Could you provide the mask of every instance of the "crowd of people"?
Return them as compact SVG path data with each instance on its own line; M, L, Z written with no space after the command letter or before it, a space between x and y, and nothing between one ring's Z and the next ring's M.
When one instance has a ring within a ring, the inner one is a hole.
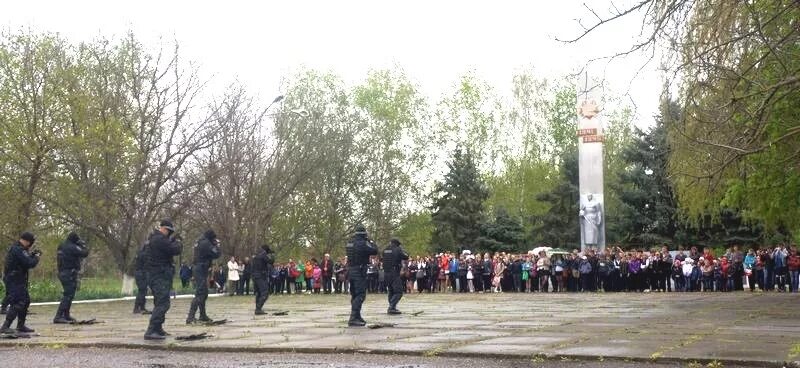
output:
M425 256L417 256L403 262L400 272L406 292L429 293L454 292L583 292L594 291L617 292L685 292L751 290L797 292L800 281L800 257L795 246L778 245L744 250L734 246L716 256L710 248L700 250L695 246L670 252L666 246L656 249L622 250L619 246L601 250L573 251L569 253L549 254L545 251L516 254L502 252L475 254L468 250L457 253L448 252ZM304 261L291 259L275 265L270 275L269 293L277 294L348 293L347 258L342 257L333 262L327 253L321 262L314 258ZM234 263L233 257L226 267L222 265L216 266L210 283L219 293L248 294L247 279L248 258L242 263ZM385 293L387 288L380 256L372 256L366 270L368 293ZM232 281L225 287L225 276Z

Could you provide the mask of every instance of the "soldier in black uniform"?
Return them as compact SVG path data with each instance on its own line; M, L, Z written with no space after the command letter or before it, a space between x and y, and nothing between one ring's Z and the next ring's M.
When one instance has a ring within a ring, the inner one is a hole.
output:
M348 322L348 326L364 326L367 324L361 316L361 306L365 300L367 284L366 271L369 264L370 256L377 254L377 248L368 238L366 230L362 224L355 227L355 233L351 240L346 244L346 252L348 260L348 278L350 282L351 306L351 314Z
M203 237L199 239L194 249L194 254L193 275L195 286L195 295L192 301L186 323L191 324L196 321L195 316L199 308L199 321L204 322L208 322L213 321L206 315L206 300L208 296L208 281L209 271L213 260L219 258L221 254L219 246L219 242L214 231L209 229L204 233Z
M22 333L31 333L35 331L29 328L25 325L30 299L28 288L28 272L38 264L41 252L37 250L31 252L30 250L35 241L34 235L28 232L22 233L19 240L11 246L6 257L4 279L8 294L10 307L6 315L6 319L0 329L0 333L9 334L16 333L10 327L12 322L17 319L17 327L16 331Z
M137 288L137 295L136 295L133 313L136 314L149 314L152 312L145 308L146 302L146 296L148 288L147 273L146 275L145 265L147 261L147 242L140 247L140 248L134 261L134 268L135 266L134 275L135 281Z
M144 340L163 340L167 335L162 326L165 320L165 316L170 307L169 295L172 285L175 270L173 262L173 257L180 254L182 250L182 244L179 236L171 237L174 233L174 228L170 220L162 220L159 228L151 234L146 245L148 255L145 264L148 283L154 297L154 306L148 328L144 335Z
M404 290L403 282L400 276L400 272L403 260L408 260L409 256L401 247L400 241L396 239L392 239L389 246L383 251L382 256L383 267L385 274L385 282L388 287L388 297L389 307L387 313L395 315L402 313L397 308L398 303L402 297Z
M61 302L54 318L53 323L60 324L67 324L75 321L70 314L70 308L78 286L78 275L81 268L81 261L88 256L89 252L85 242L73 231L68 236L66 240L59 245L57 253L57 260L58 276L63 288L63 294Z
M262 315L266 313L262 309L269 296L269 278L272 272L274 261L274 254L268 245L264 244L258 254L251 260L252 276L254 282L255 300L255 315Z

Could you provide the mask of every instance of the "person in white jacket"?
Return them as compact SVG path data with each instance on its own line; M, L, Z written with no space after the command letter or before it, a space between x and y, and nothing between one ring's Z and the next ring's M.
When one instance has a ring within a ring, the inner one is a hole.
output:
M227 264L228 272L229 292L230 297L234 295L238 289L239 275L239 265L235 257L232 256Z

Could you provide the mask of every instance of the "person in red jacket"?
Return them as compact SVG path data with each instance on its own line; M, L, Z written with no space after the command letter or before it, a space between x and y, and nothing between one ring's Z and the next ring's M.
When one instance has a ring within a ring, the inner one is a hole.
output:
M797 254L797 250L793 247L788 258L787 256L787 264L790 276L790 291L794 293L798 292L798 285L800 282L800 255Z
M732 291L732 280L730 276L730 271L731 267L726 256L722 256L720 259L720 263L722 279L722 291Z
M288 263L287 270L287 294L300 293L300 291L297 287L296 282L296 278L300 276L299 272L297 268L297 264L290 258Z
M704 247L702 258L705 259L705 260L707 264L711 264L715 261L715 257L712 253L711 248L707 247Z

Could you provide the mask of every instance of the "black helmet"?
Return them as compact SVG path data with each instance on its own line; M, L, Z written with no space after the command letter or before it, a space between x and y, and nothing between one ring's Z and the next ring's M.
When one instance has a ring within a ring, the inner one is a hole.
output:
M76 244L79 243L80 239L79 235L76 232L72 231L74 232L70 232L67 238L67 240L71 242Z
M173 224L169 219L165 219L160 222L160 227L164 227L173 232L175 231Z
M204 237L209 240L213 240L216 239L217 235L216 234L213 230L209 229L204 233Z
M30 232L25 232L20 235L20 239L25 240L31 243L32 245L35 241L35 236Z
M358 234L366 234L366 229L364 225L363 224L359 224L355 226L355 233Z
M269 245L265 244L264 244L260 246L262 247L261 248L267 253L272 253L271 249L270 249Z
M401 244L401 243L398 239L394 238L390 240L390 245L393 246L400 246Z

